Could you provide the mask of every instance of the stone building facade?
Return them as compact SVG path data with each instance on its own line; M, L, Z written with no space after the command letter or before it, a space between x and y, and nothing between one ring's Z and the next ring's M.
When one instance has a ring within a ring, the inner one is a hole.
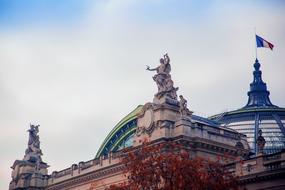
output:
M48 165L41 158L42 152L40 148L38 131L38 126L30 125L28 149L26 150L24 159L15 161L12 167L12 179L9 189L12 190L29 189L42 190L86 190L91 189L102 190L111 185L122 182L127 179L123 173L123 166L120 162L121 153L123 149L130 146L135 147L140 146L145 139L152 143L162 143L168 141L177 141L182 142L185 147L188 147L192 155L211 159L215 159L218 156L222 157L227 155L228 160L225 164L229 170L240 176L241 189L280 189L285 188L284 176L285 172L285 152L279 152L271 155L267 155L261 150L264 146L260 146L260 153L253 157L250 157L250 147L247 140L247 136L235 130L225 126L213 119L204 118L194 115L187 107L187 102L181 94L178 99L177 93L178 88L174 86L170 73L171 69L170 60L167 54L160 60L160 65L154 69L147 68L148 71L157 71L153 78L157 85L158 91L154 96L153 102L149 102L137 108L118 123L106 138L99 150L95 159L74 164L68 168L58 171L53 171L49 175L47 171Z
M285 189L285 181L284 183L285 175L285 152L284 150L277 153L271 154L260 154L252 158L246 159L241 162L234 162L227 165L228 169L233 172L237 175L241 177L239 179L240 185L240 189L257 190L257 189L270 190L281 190Z

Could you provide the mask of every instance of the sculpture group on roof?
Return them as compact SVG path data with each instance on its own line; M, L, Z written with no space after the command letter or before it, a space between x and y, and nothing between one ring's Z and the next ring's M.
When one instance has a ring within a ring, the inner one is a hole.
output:
M173 81L172 81L170 73L171 71L170 59L167 53L160 60L160 65L155 68L151 69L149 68L151 67L147 66L147 70L150 71L155 71L158 73L153 76L153 80L156 82L158 89L158 93L155 94L155 97L159 98L158 99L164 96L165 95L170 98L176 100L177 100L177 96L176 92L178 89L178 87L175 88L173 85L174 85Z
M39 126L41 125L36 125L30 124L30 129L28 130L29 134L28 148L27 148L25 152L25 156L24 159L30 161L39 162L43 161L41 159L42 152L40 148L40 142L38 132L39 134Z

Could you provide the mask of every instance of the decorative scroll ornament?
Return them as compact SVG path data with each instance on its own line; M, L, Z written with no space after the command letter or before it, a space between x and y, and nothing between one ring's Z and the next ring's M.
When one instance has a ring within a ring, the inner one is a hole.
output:
M151 134L154 129L154 119L153 104L149 103L145 105L144 106L139 117L141 118L139 122L141 123L137 129L136 134L139 136L144 133Z

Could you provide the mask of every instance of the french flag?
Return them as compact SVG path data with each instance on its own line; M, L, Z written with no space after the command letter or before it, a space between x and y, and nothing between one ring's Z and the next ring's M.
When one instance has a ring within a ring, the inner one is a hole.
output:
M270 48L272 51L274 46L272 43L271 43L267 41L261 37L257 35L256 36L256 41L257 47L261 47Z

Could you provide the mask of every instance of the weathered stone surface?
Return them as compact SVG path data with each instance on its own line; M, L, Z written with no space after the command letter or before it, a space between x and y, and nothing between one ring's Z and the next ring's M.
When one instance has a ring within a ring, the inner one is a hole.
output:
M281 189L285 187L284 181L280 180L280 176L284 177L285 173L284 168L285 152L271 156L268 156L263 154L255 158L247 159L242 162L236 162L237 159L243 159L249 155L249 146L246 140L246 136L233 130L220 126L215 126L210 123L204 122L198 122L193 119L192 113L187 107L187 102L181 94L178 102L176 93L179 88L174 88L170 73L171 69L169 56L166 54L160 61L161 65L154 69L147 68L150 70L156 70L157 74L153 77L158 87L158 92L155 94L153 102L146 103L137 117L137 127L133 146L139 146L145 140L155 143L162 143L169 140L179 142L191 151L192 155L212 159L219 157L227 156L228 162L233 162L228 165L230 171L242 176L241 181L249 190L264 187L268 188L275 187ZM124 166L119 162L123 152L110 152L97 158L84 162L80 162L60 171L53 171L50 176L47 171L48 165L42 161L41 157L42 153L38 133L38 126L31 125L29 131L29 143L23 160L16 160L12 167L12 179L9 189L12 190L85 190L102 190L111 185L123 182L127 179L123 172ZM264 141L260 137L260 151L264 146ZM264 180L264 177L270 180ZM273 170L276 166L277 170Z
M36 125L30 125L30 129L28 130L29 134L28 148L26 149L24 159L22 160L16 160L11 168L13 169L11 176L12 180L9 186L9 190L24 189L31 189L38 190L42 189L48 185L48 172L47 168L50 166L43 162L41 158L42 152L40 148L40 144L38 132L39 132L39 125L35 126Z
M151 67L147 66L147 70L151 71L155 71L158 73L153 76L153 79L156 83L158 88L158 92L155 95L154 102L158 101L163 97L168 97L171 99L177 100L177 95L176 90L177 92L178 88L173 86L174 84L171 78L170 72L171 72L170 58L169 58L168 54L165 54L160 60L160 65L155 68L151 69L149 68Z

